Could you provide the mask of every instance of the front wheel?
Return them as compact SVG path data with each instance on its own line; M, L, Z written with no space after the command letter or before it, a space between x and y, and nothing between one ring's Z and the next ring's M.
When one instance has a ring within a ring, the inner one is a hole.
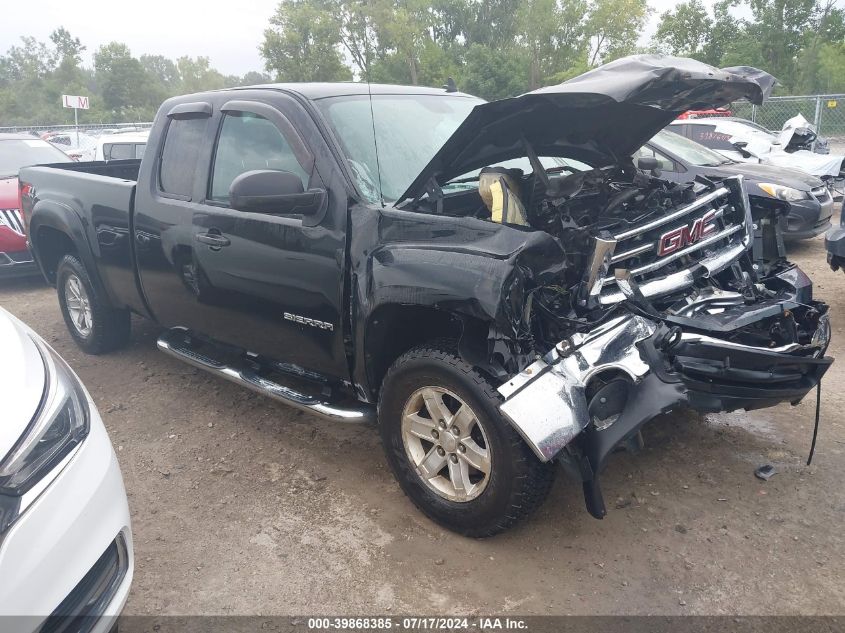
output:
M396 361L385 378L379 409L380 432L388 461L403 490L426 515L449 529L468 536L485 537L504 531L536 509L547 496L555 474L554 465L541 463L498 410L500 398L495 388L483 375L460 358L450 343L436 343L412 349Z
M95 289L83 264L73 255L65 255L57 267L57 289L61 311L70 334L83 351L90 354L99 354L114 350L126 344L130 338L131 317L129 311L113 309Z

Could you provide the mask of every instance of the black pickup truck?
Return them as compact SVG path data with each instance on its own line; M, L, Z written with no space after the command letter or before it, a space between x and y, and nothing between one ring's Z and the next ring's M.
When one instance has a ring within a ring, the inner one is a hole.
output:
M30 167L21 171L22 200L31 248L46 278L55 286L68 330L84 351L97 354L119 348L130 336L130 312L152 319L165 328L157 345L177 358L311 413L344 422L377 422L388 460L404 491L424 513L455 531L474 536L488 536L509 527L543 502L559 465L582 483L589 512L599 518L606 513L597 477L613 449L639 447L641 426L659 414L684 406L706 412L796 403L815 387L833 360L825 356L830 334L826 304L813 299L811 281L796 266L776 257L762 270L751 257L752 244L773 239L752 216L741 177L676 184L655 176L649 158L630 158L649 139L682 111L715 107L743 97L759 104L771 86L769 75L747 68L720 70L691 60L640 55L608 64L562 84L491 104L452 90L358 84L274 84L170 98L159 110L143 160ZM590 167L579 171L566 165L566 157Z

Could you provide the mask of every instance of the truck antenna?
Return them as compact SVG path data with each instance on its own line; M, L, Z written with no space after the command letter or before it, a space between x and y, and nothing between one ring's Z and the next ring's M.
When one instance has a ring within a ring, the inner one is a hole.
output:
M367 84L372 126L374 146L376 161L376 168L378 180L379 200L383 209L386 206L384 200L381 175L379 152L377 139L371 86L369 74L369 58L367 61L367 69L365 75Z

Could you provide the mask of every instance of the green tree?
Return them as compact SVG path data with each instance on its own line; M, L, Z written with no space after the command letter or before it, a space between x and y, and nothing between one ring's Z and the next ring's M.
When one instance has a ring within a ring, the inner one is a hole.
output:
M181 78L176 63L169 59L161 55L142 55L139 59L140 64L148 76L162 88L171 94L179 88Z
M702 0L688 0L678 4L675 9L664 12L660 18L654 38L660 49L673 55L689 56L701 59L704 55L704 48L707 43L713 25L713 21L708 14Z
M94 53L94 68L98 90L102 96L103 107L109 112L112 118L138 118L159 104L151 102L150 85L148 76L139 60L133 57L129 48L124 43L112 42L101 47Z
M730 48L735 40L746 36L746 23L733 16L731 9L737 5L738 0L721 0L713 5L713 18L702 52L702 61L715 66L721 66L726 50Z
M529 88L528 78L529 58L523 49L498 49L473 43L466 51L466 60L462 74L457 77L459 89L486 99L491 100L514 96L526 92Z
M10 46L4 59L4 67L11 81L40 78L44 78L55 69L57 60L55 51L50 49L45 43L37 41L34 37L21 36L22 46Z
M823 59L829 62L831 55L836 48L836 44L841 43L845 40L845 17L842 10L835 6L835 0L827 0L823 6L817 6L815 13L811 20L813 24L812 33L808 43L800 52L797 61L798 75L796 88L801 92L807 94L818 92L827 92L831 90L830 86L835 83L839 75L843 75L843 69L831 69L827 63L823 63Z
M646 0L594 0L590 8L587 18L586 31L590 38L590 66L600 63L604 63L634 52L637 39L651 11Z
M248 86L266 84L272 82L272 78L268 74L255 71L249 71L242 76L239 81L238 84L242 86Z
M375 0L374 6L375 28L382 55L392 55L398 57L407 65L410 82L415 85L419 83L420 73L420 55L431 41L430 31L431 17L426 0Z
M271 25L265 32L265 37L260 49L265 60L266 70L275 74L280 81L335 81L352 79L352 73L343 61L340 50L340 26L335 16L314 0L287 0L281 2L270 21Z
M548 77L573 63L586 48L583 19L588 7L584 0L528 0L522 4L517 16L517 22L521 34L519 40L526 49L530 60L529 69L529 87L535 89L543 85Z
M180 79L180 93L192 93L223 88L230 84L222 74L211 67L209 58L200 56L195 58L184 56L175 61Z
M821 78L817 87L818 91L830 93L840 93L845 92L845 51L845 42L840 42L836 43L824 43L820 46L818 55L819 69L818 76Z
M817 9L817 0L748 0L755 21L747 27L748 33L759 43L766 70L775 75L783 85L792 88L797 78L796 59L806 41L806 35L812 26L812 19Z

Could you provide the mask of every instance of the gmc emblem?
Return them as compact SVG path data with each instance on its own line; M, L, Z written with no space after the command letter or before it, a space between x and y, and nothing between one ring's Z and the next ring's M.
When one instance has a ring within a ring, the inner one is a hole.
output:
M679 227L660 236L657 255L661 257L677 252L687 246L695 243L719 229L713 222L717 214L717 210L710 210L703 216L695 220L691 225Z

